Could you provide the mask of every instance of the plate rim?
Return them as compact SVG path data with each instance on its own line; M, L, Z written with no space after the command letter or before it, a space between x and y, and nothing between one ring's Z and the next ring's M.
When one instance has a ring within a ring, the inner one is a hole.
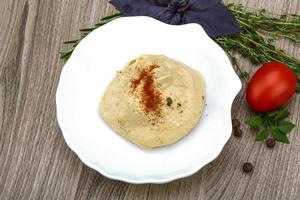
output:
M66 136L63 131L64 126L60 117L60 112L58 106L60 99L60 92L62 81L61 83L61 78L66 70L65 71L65 67L68 63L68 60L62 69L56 93L56 103L57 121L59 125L61 132L66 143L69 147L79 158L84 164L102 174L102 175L111 179L125 182L135 184L147 184L145 183L160 184L167 183L178 179L187 177L195 173L205 166L210 163L218 157L222 151L225 145L228 141L231 135L232 134L228 134L222 141L222 146L221 144L217 147L216 147L214 152L209 155L212 155L204 161L204 159L202 163L189 168L189 169L186 168L184 172L178 173L175 175L157 178L148 177L140 179L135 179L128 176L121 176L116 174L110 173L95 164L84 156L85 155L73 146L72 142ZM242 88L242 84L240 79L239 79L230 62L229 59L223 49L210 38L199 24L196 24L205 33L206 39L210 40L210 43L214 44L214 48L217 48L222 51L227 61L227 62L232 67L228 69L233 76L234 76L234 80L231 81L236 83L237 85L233 88L228 96L228 102L224 103L224 110L226 110L226 114L230 114L230 121L231 119L231 115L232 105L235 98ZM167 26L173 27L177 25L172 25L164 23L150 17L144 16L136 16L132 17L122 17L114 20L103 26L106 26L112 23L117 23L121 21L126 20L129 18L132 20L140 20L147 19L149 22L150 18L153 22L163 24ZM180 26L195 26L195 23L182 25ZM85 40L86 38L82 39Z

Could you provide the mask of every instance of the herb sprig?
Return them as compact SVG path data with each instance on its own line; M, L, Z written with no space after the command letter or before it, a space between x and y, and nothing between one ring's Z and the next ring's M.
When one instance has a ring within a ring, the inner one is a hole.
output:
M238 5L234 4L229 4L228 7L235 16L238 21L242 24L246 24L257 30L262 33L266 33L275 39L279 37L283 37L288 39L296 43L300 43L300 15L286 13L280 14L268 13L265 9L261 9L253 12L248 12L249 8L246 9L243 5L239 4Z
M80 29L81 35L81 36L79 39L67 41L63 43L72 45L72 48L69 49L62 52L60 52L60 58L64 60L68 60L69 58L72 54L75 48L81 41L83 39L91 32L96 29L102 26L111 21L120 17L122 17L122 14L120 13L116 13L105 17L101 19L99 23L95 24L94 26L90 28L86 28Z
M289 138L288 140L287 134L291 132L295 126L294 124L286 120L290 115L290 113L287 109L287 107L283 107L280 109L272 112L266 113L261 113L257 115L246 121L246 124L253 128L257 128L261 130L260 131L255 140L258 141L262 141L266 139L271 135L275 140L284 143L289 143Z
M300 15L285 14L275 17L266 16L266 10L259 10L255 12L250 12L242 5L229 4L228 8L234 15L238 21L241 27L241 33L237 35L217 38L216 41L225 51L230 52L236 51L256 65L266 63L272 61L278 61L286 64L297 74L298 80L297 91L300 92L300 61L284 52L282 49L278 48L274 45L274 41L281 37L286 38L296 43L300 43ZM241 77L243 78L242 70L238 67ZM233 62L234 66L237 62Z

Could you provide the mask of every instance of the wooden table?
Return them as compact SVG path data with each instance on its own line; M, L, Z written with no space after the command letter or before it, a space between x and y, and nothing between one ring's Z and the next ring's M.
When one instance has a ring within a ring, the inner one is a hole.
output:
M217 159L192 176L163 185L134 185L107 179L100 174L84 165L65 143L56 120L55 95L59 78L64 62L58 58L58 52L65 49L64 41L78 37L80 28L87 27L95 23L102 17L115 12L106 0L0 0L0 7L0 114L0 200L23 199L169 199L175 200L194 199L300 199L300 121L300 95L295 96L288 106L293 113L291 120L298 125L290 135L291 145L278 144L273 150L267 149L264 144L254 142L254 132L243 124L242 128L244 133L241 139L231 138ZM266 8L272 12L280 13L285 12L300 13L300 0L235 0L234 2L241 3L257 8ZM244 100L244 89L235 100L232 112L232 116L243 121L253 114L248 108ZM277 44L300 60L300 47L283 40ZM242 164L247 161L252 162L255 166L252 174L244 174L241 169ZM256 69L246 61L240 60L241 65L247 70Z

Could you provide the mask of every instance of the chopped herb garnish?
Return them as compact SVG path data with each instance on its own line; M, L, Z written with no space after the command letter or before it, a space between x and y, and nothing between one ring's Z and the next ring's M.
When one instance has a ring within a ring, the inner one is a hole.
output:
M167 99L167 106L171 107L170 106L172 105L173 101L170 97L167 97L166 101Z

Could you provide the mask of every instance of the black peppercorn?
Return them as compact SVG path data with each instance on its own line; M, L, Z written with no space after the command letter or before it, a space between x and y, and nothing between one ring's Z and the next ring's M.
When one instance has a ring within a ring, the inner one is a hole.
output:
M253 165L251 163L247 162L243 164L243 172L247 173L252 172L253 168Z
M241 137L242 135L242 130L239 128L235 128L237 129L234 129L233 135L236 137Z
M266 146L269 148L274 148L276 143L276 141L272 138L270 138L266 140Z
M167 106L171 107L169 106L171 106L173 101L172 100L170 97L167 97L166 101L167 99Z
M239 128L240 126L240 121L237 119L232 119L232 125L233 129Z

